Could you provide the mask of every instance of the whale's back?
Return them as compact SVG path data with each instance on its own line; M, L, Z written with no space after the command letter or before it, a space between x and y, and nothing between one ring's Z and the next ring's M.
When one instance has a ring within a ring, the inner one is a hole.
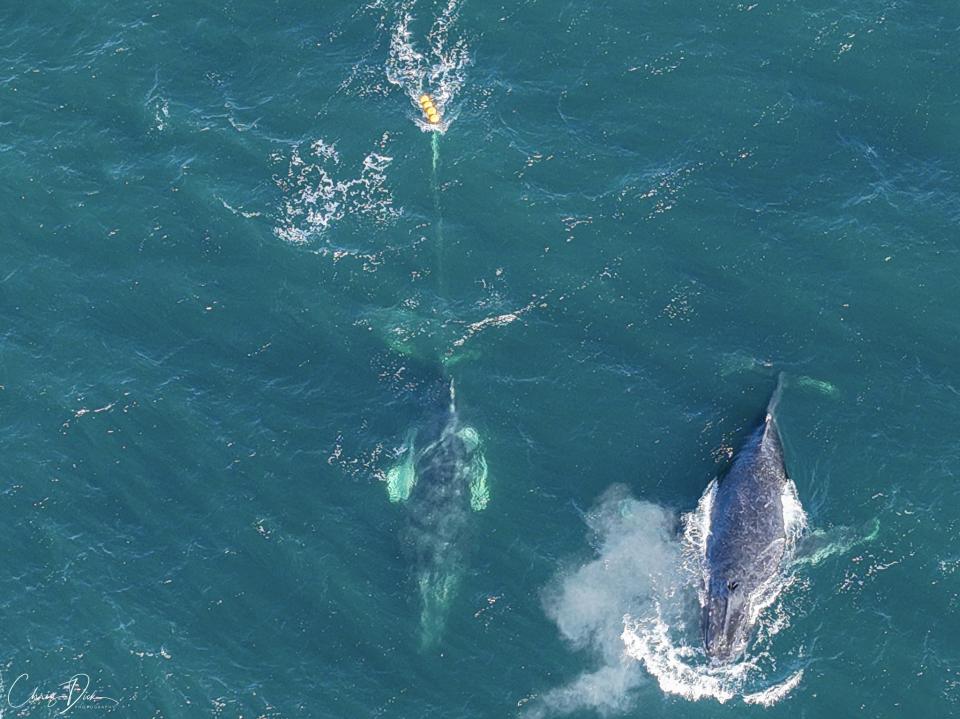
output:
M785 535L782 496L787 477L780 437L775 421L769 415L765 422L754 432L741 449L727 474L719 481L711 510L710 533L707 550L710 563L714 566L740 565L747 569L768 545ZM758 567L754 569L763 572L763 568Z
M703 627L706 652L719 659L729 660L745 650L757 613L754 608L762 605L762 596L767 594L780 569L786 547L786 531L783 498L788 481L779 432L772 414L768 412L764 422L754 431L741 448L728 472L716 485L710 509L710 521L705 553L706 567Z

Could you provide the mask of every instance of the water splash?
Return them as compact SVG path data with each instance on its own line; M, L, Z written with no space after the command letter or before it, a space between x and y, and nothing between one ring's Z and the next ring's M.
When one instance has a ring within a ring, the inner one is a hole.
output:
M737 662L722 664L711 663L701 648L698 621L676 615L676 608L655 600L649 613L625 617L622 638L628 654L642 663L664 692L678 695L690 700L713 699L723 704L739 695L745 702L772 704L786 696L802 680L802 668L777 681L771 646L773 637L789 625L789 614L781 598L796 583L796 576L786 572L774 576L751 597L751 614L758 626L756 638L746 656ZM705 600L706 552L710 514L717 487L715 479L707 488L694 511L682 516L683 531L681 541L685 582L675 590L681 592L696 588L700 607ZM785 557L792 557L808 522L792 481L788 481L781 496L786 534Z
M698 597L714 484L705 491L695 511L679 517L667 508L633 499L622 485L610 488L586 517L596 556L585 564L562 573L547 594L545 609L574 648L590 650L599 659L599 667L543 694L526 710L526 717L542 717L590 708L605 713L625 712L633 706L638 689L652 677L663 692L692 700L712 699L723 704L739 696L743 702L770 705L783 699L803 679L802 665L784 671L771 653L774 637L789 625L790 610L784 597L798 582L789 574L778 576L759 611L758 632L745 659L725 665L713 664L703 651L700 634ZM784 494L784 511L791 550L807 520L791 486Z
M393 204L393 199L386 182L386 172L393 158L383 153L389 138L384 134L375 150L363 157L357 176L344 178L343 164L335 144L319 139L311 143L307 151L303 152L301 146L294 147L285 175L274 177L277 186L284 194L281 216L274 232L277 237L292 244L306 244L315 238L321 237L345 217L368 218L379 224L387 224L401 214Z
M535 718L593 708L604 713L627 711L632 705L634 690L645 682L642 665L625 654L621 637L625 613L646 614L656 599L668 597L679 580L680 546L676 539L676 517L672 512L654 504L633 499L624 485L616 485L608 489L585 518L595 556L587 562L561 572L544 593L545 611L557 625L562 635L575 649L588 651L596 657L597 668L584 672L564 685L550 689L531 702L523 715Z
M449 0L426 34L425 43L418 41L412 28L417 16L418 0L409 0L400 6L398 19L392 33L385 75L390 83L402 89L409 98L414 109L414 122L425 132L444 133L455 118L456 110L453 101L462 87L465 79L465 70L471 61L465 38L457 34L457 22L461 4L460 0ZM424 92L429 92L441 116L441 122L433 125L423 119L418 100ZM424 44L426 48L422 51L417 47Z

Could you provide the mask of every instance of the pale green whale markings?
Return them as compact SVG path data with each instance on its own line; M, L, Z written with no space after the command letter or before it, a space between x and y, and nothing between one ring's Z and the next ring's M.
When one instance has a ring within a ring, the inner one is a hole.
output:
M458 436L464 444L471 459L468 469L469 485L471 496L471 508L475 511L482 511L488 505L490 498L489 486L487 481L488 475L488 466L484 455L480 447L481 443L478 432L470 426L459 429Z
M481 443L478 432L474 428L467 426L458 430L456 435L464 444L470 458L465 470L465 476L469 478L470 502L473 511L482 511L488 505L490 498L487 461L481 449ZM407 502L418 480L416 469L417 452L414 444L416 432L412 430L407 438L400 461L386 472L386 488L390 502L394 503ZM424 451L430 451L432 444Z

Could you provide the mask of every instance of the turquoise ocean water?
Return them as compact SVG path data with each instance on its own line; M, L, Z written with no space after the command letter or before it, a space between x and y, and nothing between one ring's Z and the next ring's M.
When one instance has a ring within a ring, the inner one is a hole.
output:
M960 5L942 0L698 2L255 1L7 2L0 6L0 308L0 440L3 446L0 671L3 716L284 717L943 717L960 715L960 392L958 323L960 256ZM807 526L778 598L764 613L747 661L717 669L703 659L686 535L701 495L757 421L781 370L786 383L778 417ZM428 530L454 581L435 641L425 642L409 508L389 501L385 481L411 434L439 412L453 379L459 420L481 439L491 500L483 511L466 510L453 554ZM426 127L415 99L429 91L444 113L439 132Z

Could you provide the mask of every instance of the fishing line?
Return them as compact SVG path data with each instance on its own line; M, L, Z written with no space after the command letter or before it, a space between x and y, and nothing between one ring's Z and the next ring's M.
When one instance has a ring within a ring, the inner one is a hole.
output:
M434 101L430 94L424 93L419 96L419 104L426 120L432 127L431 147L432 151L431 166L431 184L437 228L436 249L437 292L440 297L444 296L443 271L443 222L439 199L439 189L437 177L437 171L439 160L439 130L441 119L439 109L435 106Z
M431 186L436 220L436 256L437 290L439 296L444 296L443 267L444 244L443 229L443 217L440 205L439 189L437 177L437 171L439 159L439 144L440 132L433 131L431 140L432 154Z

